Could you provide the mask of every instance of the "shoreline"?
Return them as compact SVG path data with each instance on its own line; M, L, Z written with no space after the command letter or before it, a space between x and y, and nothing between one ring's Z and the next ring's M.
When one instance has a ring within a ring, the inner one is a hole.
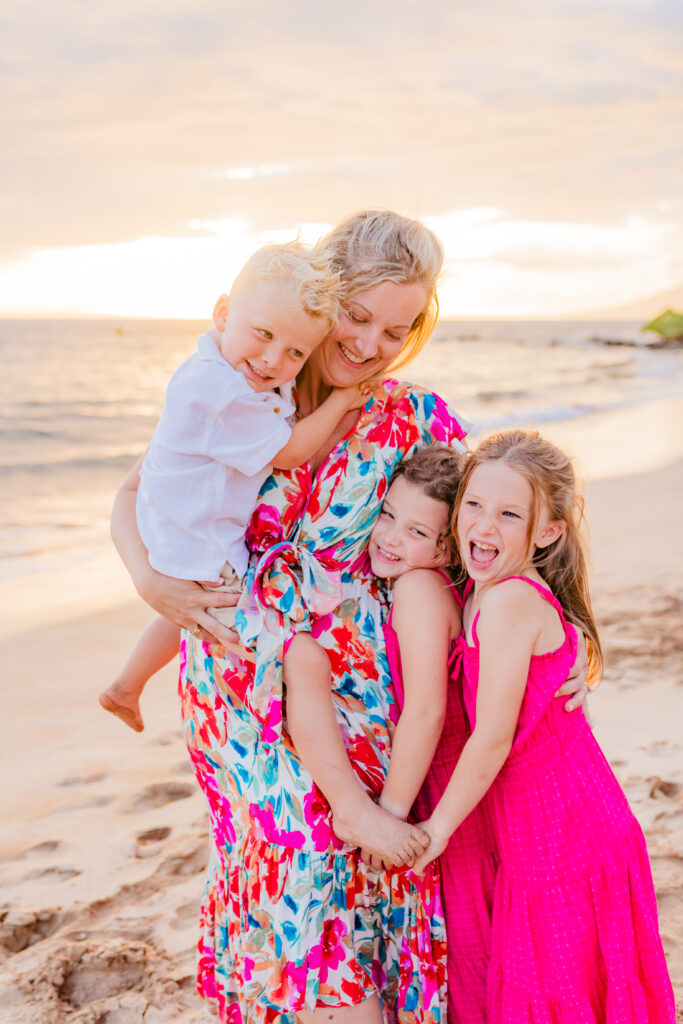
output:
M152 612L139 600L111 545L76 564L69 575L50 569L0 582L6 613L0 626L8 677L7 713L2 720L3 821L0 837L0 1021L9 1024L82 1024L115 1012L117 1023L192 1024L205 1018L194 987L197 917L208 850L208 822L203 798L196 786L181 734L176 694L177 662L151 681L143 702L146 730L139 736L97 706L97 693L114 674ZM594 563L594 598L606 650L606 675L591 703L596 732L646 834L658 896L661 930L678 1000L683 1004L683 743L676 735L683 711L683 621L680 567L683 562L676 500L683 491L683 431L664 438L683 403L661 403L661 416L638 416L638 443L624 444L626 412L569 421L545 432L574 451L588 470L587 502ZM648 473L641 470L647 458L656 465ZM647 538L645 552L633 546Z

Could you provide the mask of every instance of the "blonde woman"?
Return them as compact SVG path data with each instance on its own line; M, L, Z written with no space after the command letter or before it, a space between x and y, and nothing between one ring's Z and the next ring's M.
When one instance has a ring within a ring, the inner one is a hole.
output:
M421 878L408 869L375 871L363 864L358 849L334 836L330 808L299 759L287 729L282 652L296 629L309 628L330 659L335 714L358 783L374 798L381 792L387 773L397 709L385 652L382 625L385 603L367 565L364 551L394 467L420 444L443 441L461 449L465 430L441 398L414 386L386 378L363 409L344 414L309 463L288 471L277 471L265 483L246 539L253 555L246 582L252 600L240 626L242 637L254 637L258 653L257 668L210 641L236 639L207 612L207 605L222 603L191 583L161 577L152 570L134 524L136 473L124 484L115 509L113 532L117 544L142 596L162 614L184 628L180 689L186 737L195 772L209 804L215 848L203 900L198 989L220 1021L238 1024L292 1023L381 1024L383 1019L434 1023L445 1020L445 940L438 879L430 867ZM443 257L441 244L422 224L385 211L365 211L342 222L321 243L342 276L342 314L337 328L319 345L297 377L295 397L300 417L317 409L334 387L351 387L408 363L429 339L438 311L435 288ZM463 886L470 866L463 866Z

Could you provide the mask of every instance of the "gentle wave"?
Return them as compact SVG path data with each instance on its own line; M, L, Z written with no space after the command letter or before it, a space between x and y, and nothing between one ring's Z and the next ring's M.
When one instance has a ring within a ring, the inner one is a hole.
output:
M163 403L166 382L174 370L192 351L204 324L162 321L45 321L0 321L0 352L4 368L0 388L0 468L4 485L0 516L0 574L31 571L45 559L79 557L88 546L106 543L109 511L117 486L147 445ZM439 391L477 432L526 423L540 426L667 397L683 396L683 352L649 350L637 324L561 322L440 322L433 341L414 364L399 374ZM617 339L628 342L622 346L608 343Z

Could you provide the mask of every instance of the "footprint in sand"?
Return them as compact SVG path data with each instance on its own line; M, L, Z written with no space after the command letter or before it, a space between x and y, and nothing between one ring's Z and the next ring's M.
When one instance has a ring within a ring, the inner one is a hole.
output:
M208 839L205 835L200 840L191 839L176 847L167 858L162 861L157 870L158 875L168 877L182 877L194 875L205 871L208 863L209 848Z
M180 730L158 735L149 741L149 745L158 746L169 746L180 741L182 738Z
M642 745L640 749L653 756L662 757L668 756L675 752L683 749L683 747L679 744L672 743L667 740L656 740L646 745Z
M66 806L57 810L53 813L60 814L73 811L106 806L114 800L114 795L104 795L95 796Z
M22 911L18 909L5 910L0 913L0 947L10 954L18 953L53 934L60 927L64 915L54 910L43 910L36 912Z
M88 775L76 776L71 776L63 779L56 784L60 787L68 787L78 785L88 785L97 783L102 781L107 777L107 773L103 771L99 771Z
M46 854L55 852L61 844L60 841L54 840L48 840L30 847L24 851L23 856L28 859L39 858Z
M171 827L159 827L144 831L136 837L135 856L140 859L155 856L159 853L162 848L162 844L171 834Z
M141 989L146 979L148 962L153 952L143 944L129 944L125 946L110 943L95 949L89 949L82 946L66 948L58 966L61 977L54 978L56 991L60 1001L68 1007L78 1010L96 1001L118 996L124 993Z
M683 787L678 783L668 780L664 780L655 775L647 780L650 784L650 791L649 795L654 798L663 796L669 799L675 799L679 794Z
M81 874L81 871L76 869L58 866L52 866L45 868L39 868L29 872L25 876L25 880L36 880L42 882L59 882L68 880Z
M199 916L199 912L200 908L198 900L192 899L187 901L176 909L175 916L169 921L169 926L173 931L178 931L196 927L196 923Z
M154 808L163 806L169 803L188 798L195 793L195 787L185 782L169 780L165 782L150 784L124 804L122 809L124 813L132 813L145 811Z

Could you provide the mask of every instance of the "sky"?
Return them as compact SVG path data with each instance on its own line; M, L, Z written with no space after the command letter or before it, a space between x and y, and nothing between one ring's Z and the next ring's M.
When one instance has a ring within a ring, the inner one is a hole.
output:
M106 5L80 0L24 0L1 13L0 124L0 315L85 315L205 317L255 247L298 234L312 242L345 214L364 207L388 207L422 219L439 234L447 250L440 305L445 316L560 316L624 303L683 284L683 4L678 0L350 0L334 5L311 0L120 0Z

